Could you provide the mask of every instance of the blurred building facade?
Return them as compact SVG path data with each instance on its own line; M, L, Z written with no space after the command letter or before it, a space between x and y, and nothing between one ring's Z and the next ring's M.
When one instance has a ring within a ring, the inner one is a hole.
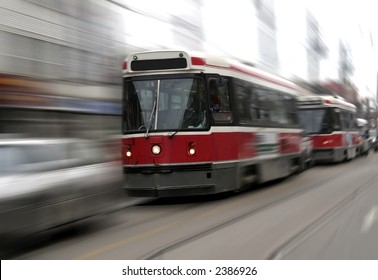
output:
M91 100L119 103L121 98L121 61L130 53L135 51L168 48L182 48L200 51L213 52L248 62L288 78L319 84L331 80L340 87L339 95L361 107L361 115L365 107L361 105L360 90L354 83L354 67L351 51L347 41L342 38L332 38L332 42L326 39L328 24L314 8L313 1L291 0L289 6L287 1L238 0L237 4L230 1L194 0L163 0L159 1L145 0L74 0L70 1L2 0L0 4L0 35L2 39L0 46L0 75L14 75L28 78L21 83L26 83L32 78L45 83L44 88L50 95ZM376 107L376 100L370 100L369 108ZM325 63L331 71L325 71ZM3 84L7 82L8 76L3 79ZM35 88L34 94L42 92ZM13 82L21 80L17 78Z
M0 47L0 133L23 134L35 137L80 137L91 138L95 136L100 137L108 133L116 133L120 131L119 116L120 108L119 103L121 82L119 65L123 58L120 54L124 44L120 39L123 33L122 15L109 2L88 0L78 1L5 0L0 2L0 36L2 40Z
M277 69L279 65L277 43L277 27L275 11L275 0L264 1L260 0L254 0L255 4L257 20L257 27L258 53L258 62L272 69Z

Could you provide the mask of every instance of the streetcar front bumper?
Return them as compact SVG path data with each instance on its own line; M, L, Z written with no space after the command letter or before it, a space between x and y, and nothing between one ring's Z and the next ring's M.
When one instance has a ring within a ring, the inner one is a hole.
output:
M235 186L235 166L228 166L216 167L211 163L205 163L206 164L182 165L148 166L128 167L124 167L124 188L129 196L146 197L162 197L185 196L208 195L228 191Z
M314 161L317 162L340 162L344 160L346 156L346 152L345 148L330 148L324 149L326 148L322 148L320 149L314 149L313 152Z

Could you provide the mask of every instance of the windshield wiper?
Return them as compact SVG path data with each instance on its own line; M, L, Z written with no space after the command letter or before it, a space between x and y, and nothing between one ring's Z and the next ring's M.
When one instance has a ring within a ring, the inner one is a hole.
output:
M154 116L156 111L155 109L157 102L156 97L153 104L153 106L152 110L150 114L150 118L147 126L146 132L144 136L146 138L148 138L149 134L149 130L150 130L152 124L152 120Z
M158 80L156 93L155 96L152 110L150 114L150 118L149 121L144 138L148 138L149 134L149 130L151 129L152 121L154 118L156 114L157 108L158 97L160 92L160 80ZM157 120L155 117L155 125L156 127Z
M171 138L180 131L176 130L176 131L168 133L168 137Z

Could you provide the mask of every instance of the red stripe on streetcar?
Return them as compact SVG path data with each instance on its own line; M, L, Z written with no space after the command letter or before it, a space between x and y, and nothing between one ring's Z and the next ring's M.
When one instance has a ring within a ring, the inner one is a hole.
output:
M255 137L254 133L214 133L210 135L177 135L171 138L165 136L161 136L161 141L157 144L155 137L146 138L142 137L134 138L133 142L125 138L123 144L123 158L124 164L138 165L141 164L161 164L180 163L203 162L208 162L234 160L245 158L253 158L256 154ZM158 155L152 154L151 149L154 144L160 145L162 152ZM189 149L193 147L193 143L195 143L194 147L196 151L194 155L189 154ZM126 152L130 149L131 148L132 157L125 157Z
M295 153L299 153L300 151L301 136L299 134L287 133L279 133L280 153L282 154Z
M250 132L238 132L234 133L220 132L207 135L177 135L171 138L166 136L152 137L147 138L141 137L136 138L132 141L128 138L123 139L123 163L127 165L158 164L191 163L198 162L213 162L242 160L255 158L259 153L259 147L262 143L257 143L256 133ZM300 153L300 137L299 133L279 133L276 145L278 145L278 150L268 152L276 154ZM161 149L161 153L154 155L151 150L153 145L159 145ZM192 155L188 150L192 148L196 150ZM131 156L126 156L126 152L130 152ZM158 137L160 141L156 141Z
M191 60L192 65L202 66L206 65L206 60L203 58L196 57L192 57Z
M318 148L333 148L346 146L345 145L343 138L344 140L344 135L342 134L334 134L330 135L316 135L311 137L313 141L313 146L315 149Z

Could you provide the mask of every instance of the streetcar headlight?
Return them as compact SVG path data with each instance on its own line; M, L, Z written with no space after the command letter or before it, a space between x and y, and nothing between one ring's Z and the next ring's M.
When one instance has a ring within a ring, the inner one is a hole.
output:
M124 146L125 155L128 159L129 158L132 156L131 147L130 145L125 145L127 146Z
M196 150L195 146L196 148L196 143L192 141L188 143L188 154L192 156L196 154Z
M158 145L153 145L152 148L152 153L155 155L157 155L161 153L161 147Z

